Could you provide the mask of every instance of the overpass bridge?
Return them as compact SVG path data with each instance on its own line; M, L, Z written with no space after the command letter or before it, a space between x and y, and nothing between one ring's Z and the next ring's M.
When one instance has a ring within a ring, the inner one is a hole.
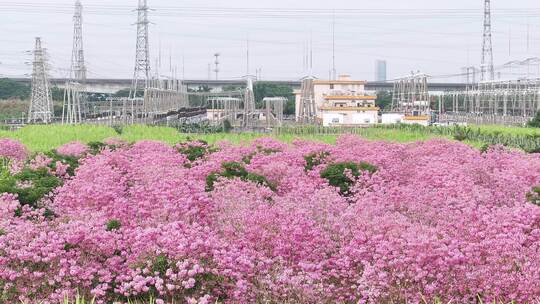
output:
M87 79L86 83L88 92L113 94L120 90L131 88L132 79ZM245 85L245 80L239 79L235 80L184 80L184 84L190 89L197 89L202 86L206 86L214 92L221 92L225 86L233 86L240 87ZM436 92L459 91L466 89L467 84L463 83L428 83L428 88L430 92ZM374 81L367 83L365 87L367 91L389 91L393 90L393 82L380 82ZM261 81L288 86L294 89L301 89L301 80L261 80ZM68 79L58 78L54 78L49 80L52 86L56 86L63 89ZM18 78L13 80L21 83L30 84L31 78Z

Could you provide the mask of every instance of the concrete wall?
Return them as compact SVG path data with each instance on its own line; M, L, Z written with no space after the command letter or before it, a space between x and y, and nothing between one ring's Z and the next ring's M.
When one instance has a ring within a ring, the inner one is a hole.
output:
M378 111L322 111L323 126L328 127L328 126L351 125L359 125L378 124Z

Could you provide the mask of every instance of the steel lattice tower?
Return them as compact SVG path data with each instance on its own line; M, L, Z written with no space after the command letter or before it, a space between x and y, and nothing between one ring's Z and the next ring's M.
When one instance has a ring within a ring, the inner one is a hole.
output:
M490 80L494 80L493 50L492 43L492 37L491 14L491 9L490 0L484 0L484 21L483 44L482 51L481 74L481 81Z
M149 42L149 25L148 14L149 8L147 4L147 0L139 0L138 10L137 30L136 53L134 75L132 85L130 92L130 98L137 98L137 91L144 90L148 85L148 81L150 78L150 65Z
M251 76L247 74L247 84L244 95L244 106L243 127L253 127L256 122L256 108L254 94L254 89L253 80Z
M30 105L28 115L28 123L48 123L52 122L53 114L53 106L51 98L47 73L46 55L41 43L41 38L37 37L35 41L33 68L32 79L32 92Z
M64 102L62 116L62 122L71 124L76 123L80 123L87 108L84 92L85 91L84 87L86 80L86 74L87 70L85 65L82 32L82 10L83 8L80 0L77 0L75 4L75 13L73 19L74 24L72 57L71 62L70 78L66 86L66 90L64 96Z

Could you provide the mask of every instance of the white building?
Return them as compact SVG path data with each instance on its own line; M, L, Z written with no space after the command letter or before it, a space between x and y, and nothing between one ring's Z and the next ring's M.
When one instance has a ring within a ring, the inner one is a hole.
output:
M315 104L316 116L316 120L325 126L340 125L353 125L378 124L378 114L379 108L374 104L377 97L366 94L365 89L366 81L351 80L349 75L341 75L338 80L313 80L313 93ZM301 92L295 92L296 98L296 105L297 121L301 105Z
M322 107L319 108L322 118L322 122L323 126L348 126L369 125L378 123L378 117L379 109L375 104L376 96L364 96L343 95L339 96L325 96L325 102Z

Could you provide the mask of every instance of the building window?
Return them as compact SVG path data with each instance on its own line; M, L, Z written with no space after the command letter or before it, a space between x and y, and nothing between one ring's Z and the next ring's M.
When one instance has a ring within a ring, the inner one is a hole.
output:
M339 118L333 118L332 121L332 123L339 123Z
M333 90L334 88L334 84L330 84L330 89Z

